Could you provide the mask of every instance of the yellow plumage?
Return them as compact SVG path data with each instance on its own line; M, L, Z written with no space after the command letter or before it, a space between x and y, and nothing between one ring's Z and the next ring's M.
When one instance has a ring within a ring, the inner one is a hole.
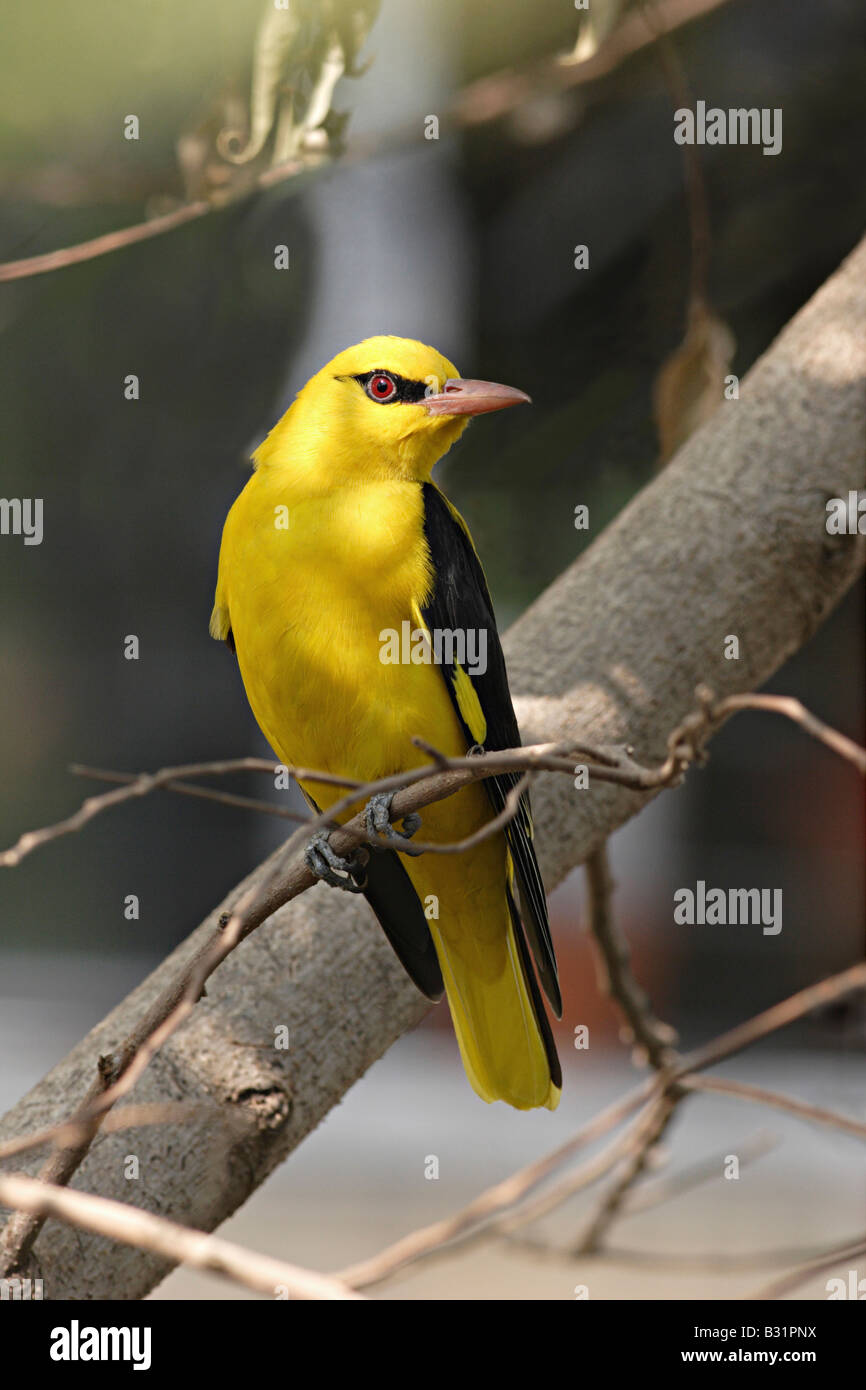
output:
M398 380L429 382L434 391L459 374L434 350L407 340L379 337L341 354L310 381L255 455L255 471L229 513L223 535L211 634L233 640L250 706L268 742L282 761L369 781L427 762L410 738L420 735L450 756L466 754L467 739L440 668L429 664L384 664L380 658L383 630L424 626L422 611L436 578L425 537L422 489L434 464L466 426L466 416L432 415L423 402L379 403L357 379L381 367ZM438 899L439 917L429 921L466 1070L473 1087L486 1100L502 1099L519 1108L556 1105L558 1096L519 955L505 889L513 868L505 836L500 834L463 855L400 857L420 900ZM492 817L491 803L480 783L424 810L421 836L436 843L463 839ZM458 672L460 713L478 742L484 739L484 717L470 679ZM341 793L321 782L303 788L325 810Z

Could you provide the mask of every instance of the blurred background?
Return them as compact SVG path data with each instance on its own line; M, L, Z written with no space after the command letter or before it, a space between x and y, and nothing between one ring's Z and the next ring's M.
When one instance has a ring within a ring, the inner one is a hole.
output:
M260 151L242 164L225 157L246 144L262 23L279 24L262 0L0 5L0 261L36 256L209 198L212 211L138 245L0 288L2 496L44 498L43 544L0 538L2 690L0 844L66 815L97 787L68 773L71 762L130 771L267 751L248 710L233 657L207 635L222 520L247 476L248 456L310 374L344 346L383 331L430 341L464 372L527 389L535 406L469 431L437 473L475 534L503 630L656 472L668 447L713 406L725 373L742 374L859 240L866 218L866 12L859 0L693 0L668 44L649 43L639 6L593 3L590 19L565 0L458 0L296 4L297 33L271 29L269 53L286 48L282 90ZM851 768L783 722L745 714L714 740L711 762L613 838L618 913L658 1012L693 1044L864 955L863 795ZM564 972L566 1097L557 1116L527 1117L480 1105L464 1081L444 1005L393 1050L225 1229L236 1238L321 1267L350 1260L454 1206L566 1134L635 1076L611 1010L598 996L576 874L552 894L554 932ZM124 808L32 857L0 878L0 1106L5 1109L162 958L283 835L279 821L161 794ZM593 1297L713 1297L750 1288L757 1273L736 1263L753 1251L839 1242L864 1226L866 1186L857 1142L702 1098L671 1132L672 1162L694 1162L768 1130L767 1153L738 1185L716 1182L632 1221L626 1244L678 1252L683 1261L647 1271L643 1258L580 1270L514 1253L434 1266L394 1290L400 1297L570 1297L573 1284L590 1281ZM812 1019L727 1070L866 1116L863 1015L852 1005ZM854 738L864 740L863 592L858 588L772 683ZM703 147L698 166L673 142L673 111L685 93L712 106L783 109L783 150L773 158L751 147ZM701 877L710 885L782 888L785 926L777 938L748 927L676 927L672 893ZM352 61L312 133L299 129L331 32ZM232 1291L178 1272L158 1292L165 1297L234 1296ZM255 189L279 155L300 157L303 171ZM423 1181L423 1155L446 1152L440 1182ZM570 1049L575 1022L591 1025L592 1054ZM267 779L247 778L230 788L266 797ZM712 1247L722 1253L698 1274L690 1258ZM574 529L577 504L589 506L590 531ZM126 895L140 897L140 919L124 918ZM289 269L274 269L275 246L289 248ZM589 246L589 268L575 269L575 246ZM127 636L139 637L139 659L124 658ZM139 377L139 399L124 396L128 375Z

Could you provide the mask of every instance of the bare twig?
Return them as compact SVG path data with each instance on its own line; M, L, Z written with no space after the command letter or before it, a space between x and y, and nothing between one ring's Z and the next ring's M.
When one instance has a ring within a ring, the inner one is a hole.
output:
M632 1186L645 1172L652 1150L660 1141L682 1096L682 1091L678 1089L664 1093L654 1102L633 1137L631 1151L625 1159L620 1173L613 1184L605 1194L590 1219L582 1236L572 1245L574 1256L594 1253L601 1248L606 1234L630 1193Z
M197 200L141 223L111 232L70 247L0 264L0 282L26 278L94 259L111 252L163 234L204 216L213 209L213 204L206 200Z
M186 1102L163 1102L159 1103L126 1106L104 1117L101 1127L108 1132L114 1132L156 1124L180 1123L195 1118L198 1107ZM0 1162L48 1143L59 1145L76 1142L80 1136L80 1124L71 1120L68 1125L31 1133L0 1144Z
M684 167L688 208L691 251L690 260L690 284L689 301L691 306L708 303L707 285L711 244L710 218L705 176L698 146L684 144L681 148ZM670 36L669 27L660 22L659 7L651 0L641 0L644 22L655 38L657 53L671 98L676 109L691 107L692 99L682 62Z
M746 709L776 713L796 723L806 732L852 764L861 774L866 775L866 749L822 721L808 710L799 700L793 697L754 693L733 694L714 704L712 692L702 685L698 690L698 698L712 707L714 722L720 722L730 715Z
M412 846L415 854L428 853L449 855L464 852L475 847L507 827L519 812L522 797L530 784L533 774L528 771L522 774L508 793L502 810L493 818L485 823L477 830L461 840L447 843L438 843L413 839Z
M612 907L613 884L610 873L606 844L602 843L586 861L590 933L597 959L599 988L618 1005L625 1019L629 1042L636 1043L635 1060L646 1060L658 1072L664 1074L677 1058L673 1045L676 1041L676 1031L655 1017L649 998L632 973L628 943L616 922ZM652 1152L664 1133L682 1093L681 1089L672 1086L659 1096L636 1131L620 1172L611 1186L601 1197L583 1235L575 1247L575 1253L590 1253L600 1248L605 1235L628 1196L632 1185L642 1177Z
M607 1245L587 1258L606 1264L683 1271L689 1269L717 1273L787 1265L816 1257L822 1252L815 1247L779 1247L739 1253L719 1250L697 1252L663 1251ZM513 1235L508 1237L504 1247L553 1262L574 1263L574 1257L569 1247L561 1247L537 1237Z
M479 79L457 96L454 111L457 120L464 126L479 125L500 119L541 92L562 91L585 86L610 75L632 56L655 43L660 33L668 33L719 8L726 0L658 0L653 9L656 25L654 33L639 9L629 13L592 56L577 64L564 60L541 60L524 69L511 70Z
M866 1255L866 1240L858 1238L856 1242L848 1242L843 1245L827 1251L800 1268L746 1296L750 1300L762 1300L777 1299L792 1291L810 1278L849 1261L859 1259Z
M220 804L265 814L297 823L304 823L309 817L309 811L294 811L263 800L200 786L187 782L170 781L162 784L160 790L211 801ZM129 786L138 781L138 774L96 769L80 765L72 765L68 770L74 775L98 781L107 781Z
M643 1183L629 1194L623 1206L623 1214L630 1215L648 1210L674 1199L692 1190L703 1183L718 1178L723 1167L724 1157L716 1154L682 1169L666 1177ZM778 1146L778 1138L771 1133L763 1131L735 1146L740 1169L770 1152Z
M81 1104L68 1122L51 1133L41 1132L38 1142L44 1143L48 1137L60 1145L39 1172L39 1181L52 1186L67 1183L82 1161L106 1114L115 1103L130 1091L157 1051L188 1016L202 995L206 979L252 928L246 918L258 896L257 890L251 889L241 898L224 930L218 930L169 990L155 1002L126 1041L117 1056L99 1058L96 1078ZM15 1270L28 1255L45 1219L44 1211L25 1208L6 1225L0 1245L0 1262L7 1272Z
M676 1039L674 1031L654 1017L650 1001L632 974L627 941L617 926L611 907L612 886L605 843L586 860L590 935L600 959L599 986L621 1007L632 1038L644 1052L647 1060L659 1071L676 1067L678 1055L671 1046ZM785 715L860 769L866 772L866 755L861 748L811 715L797 699L760 695L732 696L717 703L709 689L700 686L696 692L699 708L690 727L687 719L671 737L668 748L675 754L683 737L697 757L709 728L716 728L730 714L746 708L766 710ZM636 1139L634 1148L611 1187L601 1197L573 1251L576 1255L597 1252L635 1183L643 1176L651 1153L665 1131L685 1090L674 1082L664 1092ZM849 1118L771 1093L743 1087L738 1092L735 1084L695 1077L692 1088L714 1089L764 1102L860 1136L866 1136L866 1127ZM567 1179L561 1186L569 1196Z
M611 907L611 899L614 885L611 878L606 844L602 844L586 861L588 905L588 927L597 958L597 976L600 990L618 1005L626 1021L629 1042L634 1042L655 1069L664 1069L674 1056L673 1045L677 1039L676 1031L655 1017L648 997L638 984L632 973L628 943L616 923Z
M593 1181L609 1172L612 1166L627 1154L633 1152L636 1139L644 1132L648 1118L653 1112L663 1093L661 1081L656 1080L645 1083L645 1089L639 1092L645 1103L635 1120L616 1145L610 1145L605 1153L606 1162L596 1170L588 1171L589 1166L570 1172L531 1200L522 1203L513 1210L507 1211L480 1233L483 1237L492 1236L508 1237L518 1230L539 1220L589 1185Z
M148 794L156 789L188 776L222 775L238 771L265 771L273 773L279 765L273 761L249 757L165 768L155 773L139 775L119 790L86 799L77 811L64 820L51 826L22 834L15 845L0 853L0 867L15 867L28 855L44 845L81 829L96 816L123 803Z
M726 1080L721 1078L689 1076L684 1078L681 1083L685 1089L725 1095L778 1109L817 1124L837 1129L858 1138L866 1139L866 1123L832 1110L810 1104L788 1095L745 1083Z
M207 1233L195 1230L122 1203L87 1193L51 1186L39 1180L19 1175L0 1175L0 1203L41 1218L54 1217L98 1234L155 1253L171 1261L216 1274L268 1296L306 1299L343 1300L364 1298L335 1279L257 1253Z
M858 963L815 984L808 986L689 1054L672 1071L672 1080L679 1081L695 1072L701 1071L727 1058L829 1003L866 988L866 963Z
M602 844L586 861L590 933L600 959L599 980L601 990L618 1004L627 1022L630 1035L653 1067L660 1071L676 1066L678 1055L671 1046L677 1039L674 1031L654 1017L649 999L632 974L627 941L617 926L611 907L613 884L610 875L606 844ZM832 1112L772 1092L703 1077L689 1077L684 1086L674 1082L659 1099L635 1139L635 1145L610 1189L604 1193L572 1251L576 1255L595 1253L629 1197L634 1184L644 1175L651 1153L667 1129L677 1105L689 1089L714 1090L767 1104L865 1138L866 1125ZM701 717L714 728L731 713L747 708L767 710L785 715L860 769L866 772L866 754L858 746L814 717L798 701L785 697L753 695L732 696L715 704L711 691L699 686L697 693L700 710L694 728L696 753L704 735L699 734ZM680 728L671 738L670 749L675 750ZM571 1196L567 1181L561 1186ZM556 1204L555 1198L547 1204L547 1209Z

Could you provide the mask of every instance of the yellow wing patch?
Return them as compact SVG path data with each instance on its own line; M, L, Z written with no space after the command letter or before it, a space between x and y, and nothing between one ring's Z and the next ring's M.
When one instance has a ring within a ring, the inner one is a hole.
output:
M460 715L471 732L476 744L483 745L487 734L487 723L478 696L470 678L460 665L454 665L454 687Z
M459 664L453 663L454 689L460 715L471 733L475 744L484 744L487 734L487 722L479 699L470 677ZM425 632L432 642L432 635L418 605L413 603L413 621L415 626ZM443 671L443 679L447 680L447 674Z

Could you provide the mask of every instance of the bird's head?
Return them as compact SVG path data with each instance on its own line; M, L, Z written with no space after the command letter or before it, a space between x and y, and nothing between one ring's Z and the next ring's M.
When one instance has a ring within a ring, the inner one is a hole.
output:
M341 352L307 382L293 405L255 454L256 465L276 465L315 474L317 481L331 486L384 478L425 481L435 464L456 441L472 417L530 400L524 392L492 382L461 378L453 364L434 349L417 341L393 336L377 336Z

